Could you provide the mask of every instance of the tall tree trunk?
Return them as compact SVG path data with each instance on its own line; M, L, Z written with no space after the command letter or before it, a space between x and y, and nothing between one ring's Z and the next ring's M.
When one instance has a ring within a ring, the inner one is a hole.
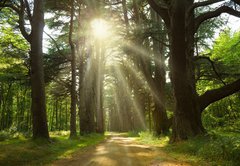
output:
M56 97L55 102L55 130L58 130L59 126L59 121L58 110L59 112L58 107L58 100Z
M192 4L193 0L190 4L187 0L182 1L174 1L170 12L171 14L171 23L170 27L171 37L171 53L170 57L171 73L171 78L173 86L174 91L175 103L173 130L172 141L177 141L189 138L188 137L197 135L203 132L199 106L197 100L197 95L193 78L194 74L192 61L193 55L193 45L194 33L187 32L190 30L194 30L194 26L191 27L193 19L193 12L190 13L192 16L186 14L186 12Z
M65 103L66 101L65 106L65 126L64 124L65 128L66 132L68 129L68 103L66 100Z
M75 48L72 37L73 35L73 27L74 21L73 23L74 15L74 0L71 0L71 16L70 23L69 38L69 42L71 49L71 72L72 76L71 87L71 108L70 127L70 137L75 137L77 135L76 130L76 61Z
M90 133L95 132L94 115L94 109L96 109L95 104L95 85L95 78L94 74L96 74L93 63L94 62L92 52L90 49L88 53L90 57L87 61L86 59L86 66L88 66L89 64L90 67L86 69L85 74L82 73L82 78L84 78L84 80L81 79L81 81L83 81L80 88L80 98L81 102L80 109L80 134L82 135Z
M165 46L157 40L153 39L153 46L154 60L155 66L154 70L155 76L152 84L154 84L152 89L155 97L153 98L155 107L154 108L153 113L154 129L155 135L165 134L168 132L169 128L167 115L165 107L165 86L166 82L165 75L166 77L165 66L165 58L164 56ZM152 19L162 26L160 29L164 29L164 26L161 20L157 14L153 11L151 11ZM162 40L162 42L165 42L166 38L163 33L163 35L159 35L157 36L158 40Z
M101 133L105 132L104 131L104 119L103 112L102 101L103 103L102 96L103 95L102 92L103 81L102 77L103 73L102 74L103 66L103 46L101 44L102 41L98 40L100 39L97 39L96 44L96 63L97 67L96 84L95 83L96 87L96 132Z
M44 18L44 12L43 8L44 2L43 0L34 0L34 7L32 19L32 29L30 42L31 48L30 54L31 78L32 103L31 107L33 120L32 118L33 126L33 138L44 138L49 139L48 126L47 127L46 105L45 89L44 78L43 62L42 43L43 38Z

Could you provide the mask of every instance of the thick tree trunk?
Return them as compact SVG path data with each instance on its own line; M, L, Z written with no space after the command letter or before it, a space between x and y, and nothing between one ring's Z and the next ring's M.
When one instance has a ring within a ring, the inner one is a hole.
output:
M31 61L30 66L31 64L31 80L32 100L32 104L31 106L32 114L33 120L32 118L33 126L33 138L44 138L48 139L49 137L47 122L46 110L45 87L44 82L43 61L42 46L43 34L44 20L43 5L44 1L42 0L34 0L34 6L32 22L32 26L31 39L30 43L31 47L30 55Z
M173 130L172 141L177 141L189 138L188 137L197 135L203 132L203 129L201 121L201 115L199 107L197 100L197 96L195 88L194 80L193 76L194 76L192 63L193 51L193 41L194 35L186 31L192 29L186 29L187 26L190 26L192 17L186 14L186 12L191 4L186 0L184 1L175 1L172 5L170 19L171 17L170 33L171 31L171 55L170 59L171 67L171 78L173 86L174 92L175 102L176 102L174 114Z

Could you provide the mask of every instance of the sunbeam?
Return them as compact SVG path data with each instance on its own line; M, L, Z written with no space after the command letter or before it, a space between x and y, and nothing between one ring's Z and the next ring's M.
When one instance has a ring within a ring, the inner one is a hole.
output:
M123 85L124 88L125 86L126 90L127 96L129 100L131 100L132 105L133 103L133 107L137 114L138 119L139 117L140 122L144 129L146 129L146 124L144 120L143 114L139 111L141 110L140 107L140 102L139 104L136 100L132 100L131 95L132 97L132 94L129 89L129 86L126 80L123 75L122 71L118 68L120 67L114 66L114 69L116 73L116 76L120 78L119 79Z

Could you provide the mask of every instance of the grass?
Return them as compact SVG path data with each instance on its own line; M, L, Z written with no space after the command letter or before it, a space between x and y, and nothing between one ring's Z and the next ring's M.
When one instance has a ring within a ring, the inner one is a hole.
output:
M217 165L226 166L235 166L239 165L240 153L240 133L229 133L223 132L225 133L217 132L208 134L210 135L196 137L188 140L173 144L169 144L169 137L166 136L158 138L154 137L151 133L144 132L139 134L138 142L158 147L162 151L171 157L179 161L185 162L194 165L199 166L204 165L219 166Z
M10 139L0 142L0 165L8 166L23 165L42 165L50 163L55 160L60 159L71 157L72 154L77 151L86 147L94 145L104 140L104 136L97 134L92 134L85 136L81 137L78 139L69 139L69 132L56 132L51 134L52 141L51 143L41 140L36 140L28 139L24 137L21 137Z

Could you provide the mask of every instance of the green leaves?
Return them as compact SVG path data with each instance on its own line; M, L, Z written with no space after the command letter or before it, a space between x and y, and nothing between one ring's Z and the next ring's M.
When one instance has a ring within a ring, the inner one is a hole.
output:
M29 46L25 39L12 27L8 24L7 23L3 25L0 25L1 26L0 33L0 81L9 81L16 80L25 79L28 74L27 64L28 62L28 54Z
M215 61L217 61L219 65L219 68L224 75L228 75L226 74L233 75L240 75L240 32L237 32L233 34L229 29L227 29L220 34L219 38L217 38L216 42L213 47L212 54L211 58Z
M2 27L2 28L0 31L0 55L6 57L14 57L19 58L26 57L28 53L29 47L29 46L27 43L20 34L17 34L17 32L15 32L13 28L9 27Z

